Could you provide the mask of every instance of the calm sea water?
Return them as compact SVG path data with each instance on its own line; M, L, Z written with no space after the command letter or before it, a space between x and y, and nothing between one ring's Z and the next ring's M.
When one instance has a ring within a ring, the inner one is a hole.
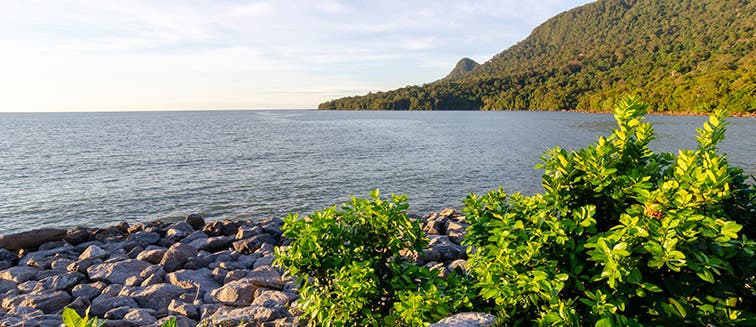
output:
M288 111L229 111L221 112L78 113L46 114L0 114L0 234L43 227L100 226L122 221L133 222L178 218L197 212L208 218L261 218L295 212L305 213L344 201L351 195L365 196L375 187L383 192L408 194L411 211L423 213L448 207L461 207L461 200L471 192L480 193L503 185L508 192L519 191L530 194L540 191L540 172L533 168L542 152L556 145L575 150L610 132L614 125L611 115L533 112L348 112ZM733 119L721 150L728 154L731 163L745 168L748 173L756 175L756 119ZM706 119L702 117L650 117L658 132L653 150L669 151L695 147L695 129Z

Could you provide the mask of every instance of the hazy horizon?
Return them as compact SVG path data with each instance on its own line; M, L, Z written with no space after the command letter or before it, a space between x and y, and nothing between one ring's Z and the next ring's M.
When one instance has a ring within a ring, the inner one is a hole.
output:
M442 1L431 4L394 1L359 3L340 1L309 2L241 1L171 1L165 2L135 1L120 3L79 0L65 0L54 2L32 1L3 3L0 30L4 45L0 65L0 112L77 112L313 109L326 100L430 82L446 75L462 57L469 57L481 63L525 38L533 28L560 12L591 2L586 0L523 2L515 1Z

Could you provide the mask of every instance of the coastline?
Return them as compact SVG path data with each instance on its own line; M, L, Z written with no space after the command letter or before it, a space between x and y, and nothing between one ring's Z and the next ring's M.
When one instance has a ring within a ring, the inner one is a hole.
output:
M66 230L47 229L0 236L0 326L61 326L63 308L72 308L82 315L90 307L90 315L108 320L105 326L158 326L172 317L176 318L178 326L214 325L251 326L297 326L303 323L295 303L298 298L298 288L294 280L273 264L275 248L288 244L281 232L282 218L267 218L259 221L243 220L221 220L205 223L203 218L193 214L178 222L123 223L101 228L78 227ZM410 255L416 264L436 268L442 276L454 269L465 269L467 255L465 247L461 245L467 226L463 215L451 208L421 216L410 214L411 218L419 220L431 244L421 253Z

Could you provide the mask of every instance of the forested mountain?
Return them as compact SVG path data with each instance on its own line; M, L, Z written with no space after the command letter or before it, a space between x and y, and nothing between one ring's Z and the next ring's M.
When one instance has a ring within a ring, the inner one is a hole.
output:
M395 90L333 100L320 105L319 109L461 110L561 110L609 110L618 95L638 94L656 111L708 112L720 107L730 108L731 112L756 113L756 0L600 0L557 15L534 29L529 37L495 56L490 60L465 72L456 68L446 78L420 86L410 86Z
M467 58L463 58L459 60L455 67L444 79L448 79L461 78L468 74L467 73L480 66L478 63L471 59Z

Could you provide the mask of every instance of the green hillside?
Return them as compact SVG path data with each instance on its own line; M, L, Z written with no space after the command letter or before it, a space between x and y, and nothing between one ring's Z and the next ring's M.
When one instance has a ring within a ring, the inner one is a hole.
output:
M709 112L720 107L727 107L734 113L756 113L756 1L744 0L600 0L557 15L535 29L528 38L495 56L483 64L461 73L457 68L446 78L421 86L411 86L395 90L333 100L320 105L318 109L456 110L609 110L618 95L637 94L648 101L652 109L659 112Z

